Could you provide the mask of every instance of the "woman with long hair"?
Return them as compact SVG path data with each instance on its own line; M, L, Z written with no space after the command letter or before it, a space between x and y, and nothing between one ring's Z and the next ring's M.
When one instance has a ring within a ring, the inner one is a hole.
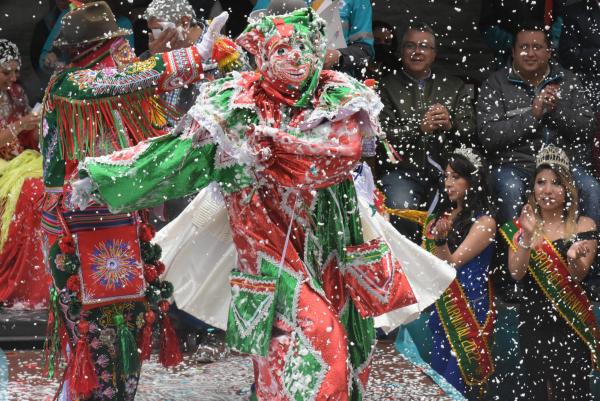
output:
M448 262L457 269L457 277L438 301L429 321L429 326L433 334L432 367L468 399L479 399L494 368L488 341L493 329L493 312L488 285L488 273L494 250L494 239L497 226L491 212L485 190L481 159L470 149L460 148L451 155L445 171L445 199L440 205L440 213L425 229L425 245L436 256Z
M502 233L509 244L508 266L512 278L523 282L524 297L520 309L519 341L524 365L524 381L517 392L525 394L523 399L541 401L574 401L591 399L589 377L593 360L597 366L600 349L600 333L589 299L580 283L587 275L596 255L597 243L596 225L591 218L578 215L578 194L570 173L568 157L559 147L549 146L540 151L536 159L536 169L532 192L518 219L502 226Z

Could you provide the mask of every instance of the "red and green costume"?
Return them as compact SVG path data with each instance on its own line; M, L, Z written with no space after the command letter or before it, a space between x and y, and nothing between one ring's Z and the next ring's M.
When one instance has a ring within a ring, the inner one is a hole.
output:
M257 398L261 400L338 400L359 399L366 384L374 334L371 317L415 301L398 263L392 258L386 242L376 239L363 244L359 221L346 212L357 213L350 173L361 157L362 139L378 134L377 114L381 103L370 89L343 74L321 70L319 60L296 97L281 91L282 86L270 79L269 66L259 67L260 72L238 73L204 85L197 102L174 133L142 142L138 146L103 157L88 158L80 168L98 200L106 203L113 212L121 213L157 205L166 199L182 197L215 182L225 200L233 242L237 252L237 266L231 278L232 292L228 328L228 343L233 348L253 355ZM266 18L246 31L244 38L258 38L256 58L271 51L271 47L301 39L307 47L303 59L322 54L321 39L323 24L311 10L301 10L286 16ZM356 283L355 292L347 289L349 282Z
M53 279L49 325L48 360L50 373L55 375L62 348L69 344L70 356L63 378L66 392L80 400L134 400L142 360L148 357L152 346L152 328L160 328L161 348L160 361L167 366L175 365L182 359L168 315L168 299L172 293L172 285L157 278L164 269L160 261L160 248L150 243L153 233L142 212L111 214L104 204L92 202L85 211L72 205L69 178L76 169L79 161L88 156L99 156L137 144L143 140L163 134L164 117L171 115L171 110L161 102L159 94L203 78L200 56L194 47L156 55L145 61L122 65L114 53L121 39L107 41L83 60L52 77L45 96L41 145L46 193L42 213L46 262Z

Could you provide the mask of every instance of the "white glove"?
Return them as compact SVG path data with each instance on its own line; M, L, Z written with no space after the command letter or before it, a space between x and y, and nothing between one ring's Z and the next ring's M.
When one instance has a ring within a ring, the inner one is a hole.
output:
M218 37L221 30L227 21L229 16L228 12L224 11L212 20L205 33L200 43L196 45L198 52L200 56L203 61L209 61L212 55L212 50L214 43Z
M71 203L76 206L81 210L85 210L89 203L92 197L93 187L92 180L88 177L72 182Z

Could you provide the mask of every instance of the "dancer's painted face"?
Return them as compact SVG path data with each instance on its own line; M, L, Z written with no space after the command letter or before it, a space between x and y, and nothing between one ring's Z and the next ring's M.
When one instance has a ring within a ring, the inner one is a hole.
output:
M296 91L302 89L307 81L311 78L317 65L317 61L312 44L301 37L294 37L279 37L268 47L266 60L267 64L265 70L266 78L281 89Z

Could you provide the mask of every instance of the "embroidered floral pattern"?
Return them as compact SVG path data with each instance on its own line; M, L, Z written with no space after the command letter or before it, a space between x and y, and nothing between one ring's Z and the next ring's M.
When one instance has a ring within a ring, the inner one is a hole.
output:
M135 63L129 68L124 71L120 71L116 68L106 68L102 70L81 70L75 71L68 75L68 79L81 90L91 90L94 96L103 95L116 95L134 92L138 89L149 87L161 76L160 72L147 67L151 65L146 62ZM156 64L155 58L150 59Z
M107 240L98 244L95 248L92 254L92 261L93 277L96 283L111 289L125 287L131 280L135 273L137 265L137 261L130 248L127 243L120 240Z

